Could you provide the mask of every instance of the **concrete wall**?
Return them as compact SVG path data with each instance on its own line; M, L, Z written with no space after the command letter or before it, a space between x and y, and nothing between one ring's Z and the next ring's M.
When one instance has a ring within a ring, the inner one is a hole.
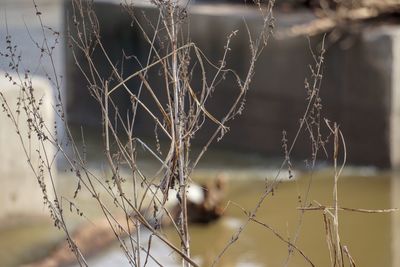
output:
M395 55L397 50L397 26L388 27L382 26L368 27L362 24L356 32L343 32L338 41L331 42L328 37L327 44L328 51L324 67L324 77L321 89L324 107L323 116L339 123L345 136L348 149L348 162L355 164L368 164L385 167L398 165L399 142L398 125L398 98L393 94L398 94L397 67L399 61ZM304 78L309 76L308 65L313 62L306 36L280 40L272 39L257 65L256 74L253 80L252 87L248 95L244 114L230 125L232 129L217 146L238 150L256 151L271 156L282 156L281 140L282 130L286 129L289 138L293 138L306 105L304 83ZM251 30L255 32L262 22L256 11L238 6L224 6L200 5L191 7L189 25L192 40L216 63L220 59L227 35L234 30L239 29L239 35L233 40L228 65L243 77L248 65L248 38L243 21L244 16ZM109 49L111 58L116 62L121 58L121 48L127 53L137 55L139 60L144 63L149 49L141 37L138 29L130 26L131 22L128 16L123 14L119 6L105 3L100 3L95 6L98 16L105 46ZM70 51L67 51L68 111L70 120L74 122L99 124L100 115L96 103L88 94L81 75L74 66ZM224 81L216 91L207 107L219 117L229 108L227 104L237 90L234 81ZM306 21L313 17L310 13L287 14L276 12L277 30ZM311 147L307 133L303 133L293 154L299 160L305 159L311 155ZM142 112L138 119L138 131L151 136L154 131L154 122ZM103 56L95 53L95 61L102 73L110 73ZM196 136L195 142L201 144L207 137L212 129L211 123ZM122 93L115 96L115 101L120 101L122 114L129 107L129 103L122 101L128 97ZM162 83L158 81L157 69L148 74L153 76L152 83L154 88L162 88ZM158 15L156 11L146 8L148 18L154 22ZM323 36L312 37L311 46L317 48ZM132 64L124 67L129 74L139 66ZM143 94L143 101L152 105L150 97ZM139 81L132 81L130 86L134 92ZM200 80L195 77L194 88L198 87Z
M393 54L392 84L391 110L390 122L391 124L391 137L390 141L392 145L391 150L391 162L393 166L400 167L400 27L394 27L389 29L388 28L393 44L393 48L392 46Z
M12 112L12 115L18 117L20 129L21 137L26 147L26 153L22 147L20 138L14 125L3 110L0 111L0 176L1 183L0 190L0 218L10 214L48 214L47 208L43 203L43 195L37 179L27 160L27 152L30 156L32 165L36 173L39 173L39 157L36 150L41 150L44 157L43 148L37 139L36 134L29 129L27 122L27 117L21 107L21 116L17 116L17 102L22 96L18 86L14 86L4 77L4 73L0 73L0 91L4 96ZM33 93L38 102L41 97L43 101L40 111L45 124L49 129L53 129L55 120L52 97L52 89L50 85L46 80L39 78L34 78L32 82L34 90ZM46 183L48 196L52 201L53 192L47 170L44 173L43 182ZM47 155L51 161L55 153L54 147L46 143L45 147ZM30 132L31 138L27 138Z

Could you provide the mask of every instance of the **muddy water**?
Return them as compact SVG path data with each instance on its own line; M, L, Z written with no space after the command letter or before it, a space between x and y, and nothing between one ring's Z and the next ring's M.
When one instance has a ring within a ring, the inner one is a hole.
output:
M330 266L329 253L327 245L322 213L318 211L310 211L303 214L296 209L304 203L306 194L309 201L316 202L326 205L332 205L332 171L326 170L312 176L304 175L295 181L281 183L272 195L267 198L257 213L257 219L269 226L282 236L293 240L296 232L299 232L296 245L316 266ZM347 246L358 266L372 267L379 266L399 266L394 263L395 254L400 248L396 248L393 241L400 233L400 226L392 225L394 214L371 214L342 211L339 215L340 232L342 243ZM226 216L216 223L208 225L192 225L191 229L192 249L193 258L203 266L211 266L212 262L223 249L232 236L246 220L242 208L249 210L254 207L265 188L265 181L250 178L246 180L241 180L234 179L229 182L229 192L227 198L232 201L226 210ZM232 246L222 258L218 266L286 266L311 266L296 252L288 259L288 246L279 239L272 231L254 223L250 223L242 233L238 241ZM339 185L339 203L341 207L372 209L386 209L396 205L396 201L391 199L391 187L396 178L391 175L363 175L359 172L352 172L350 176L342 176ZM122 254L113 249L93 261L94 266L101 266L105 263L109 266L129 266L121 264ZM178 242L171 229L166 229L166 235ZM172 256L165 252L161 255L170 261L169 266L176 266L171 263ZM161 251L162 246L158 243L158 249L153 250L156 256Z
M329 266L329 253L325 237L323 218L321 211L309 211L303 214L296 208L304 204L306 194L309 201L326 205L332 205L332 171L324 170L313 175L307 174L299 175L297 180L283 183L264 201L255 218L269 226L282 236L292 240L298 230L297 246L317 266ZM396 242L399 243L400 227L394 218L399 215L389 214L370 214L341 211L339 215L340 232L342 243L347 246L358 266L388 266L397 267L395 251L400 251L400 247L395 247ZM192 257L203 266L209 266L240 226L245 222L246 218L241 208L249 210L255 206L265 187L265 182L260 179L255 179L249 170L247 179L242 179L243 172L238 171L240 177L235 177L234 172L230 174L229 187L227 199L231 201L226 210L226 216L218 222L208 225L192 225L190 229L192 242ZM272 231L254 223L250 223L242 233L238 241L232 245L221 260L219 266L284 266L286 261L291 266L309 266L302 256L295 252L288 260L288 246L276 237ZM54 230L50 224L38 221L0 228L0 266L11 267L43 256L57 240L62 239L61 235ZM391 193L394 186L400 186L397 178L392 175L364 173L356 171L341 177L339 184L339 203L342 207L372 209L386 209L400 203ZM119 248L115 246L101 253L93 259L89 260L90 266L129 266ZM163 262L167 262L169 266L174 266L177 260L163 244L153 243L152 254ZM166 235L179 244L171 229L164 229ZM258 178L259 171L253 175Z
M307 187L308 180L305 176L301 181L282 183L273 195L267 198L257 214L257 219L271 227L283 237L289 237L292 241L296 231L300 228L297 245L311 260L317 266L329 266L329 253L325 237L325 232L322 213L318 211L311 211L304 214L300 223L300 213L296 208L300 206L298 195ZM340 212L339 220L342 243L347 245L358 266L391 266L392 260L391 236L394 235L392 227L390 214L366 214L347 212ZM283 266L288 259L288 246L277 238L269 229L253 223L247 226L238 240L228 251L222 259L219 266ZM246 219L241 209L230 204L225 218L217 223L206 227L194 226L191 230L193 255L201 258L204 266L209 266L217 255L227 243L232 235ZM375 209L388 208L392 206L390 196L390 177L343 177L340 183L339 193L340 205L344 207ZM262 181L252 182L237 182L231 185L229 198L245 209L250 209L254 207L259 195L263 192L264 185ZM332 186L331 179L322 179L322 177L314 177L308 199L317 201L322 204L330 205L332 197ZM289 266L309 266L301 256L297 253L289 259Z

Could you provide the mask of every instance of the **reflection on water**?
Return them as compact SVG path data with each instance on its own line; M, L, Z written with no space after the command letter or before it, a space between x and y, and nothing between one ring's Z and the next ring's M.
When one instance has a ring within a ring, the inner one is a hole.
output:
M325 236L322 211L307 211L300 222L300 213L298 209L304 199L310 180L310 175L304 175L295 181L281 183L273 195L268 197L257 214L257 219L271 227L282 236L292 240L297 229L300 229L296 245L309 257L316 266L330 266L328 249ZM368 267L383 266L399 267L399 256L396 252L399 248L399 214L370 214L341 211L339 215L340 232L342 243L347 246L358 266ZM248 210L254 207L265 186L265 182L259 179L253 179L250 171L248 179L230 179L227 199L233 201L227 207L225 217L218 222L208 225L191 225L192 255L203 266L210 266L215 258L231 238L232 235L247 218L238 206ZM219 266L284 266L288 253L288 245L279 240L271 231L251 222L243 232L239 240L228 251L221 260ZM399 206L400 180L391 174L375 176L358 176L353 174L352 176L343 176L339 181L339 205L345 207L371 209L382 209ZM15 253L14 258L30 251L29 246L37 247L38 241L28 240L28 235L23 234L26 228L16 229L11 237L9 230L0 231L0 252L8 255ZM332 173L328 170L314 174L307 199L330 206L332 197ZM89 261L90 266L130 266L122 253L116 245ZM151 254L162 262L167 262L166 266L173 266L178 263L172 252L161 244L156 242L154 237ZM289 266L309 266L297 252L289 260ZM0 266L18 266L16 258L13 263L0 256ZM178 241L172 230L167 228L163 232L179 246ZM17 244L24 244L25 248L18 248ZM19 262L28 260L19 257ZM46 235L42 230L37 233ZM147 233L143 233L145 241Z

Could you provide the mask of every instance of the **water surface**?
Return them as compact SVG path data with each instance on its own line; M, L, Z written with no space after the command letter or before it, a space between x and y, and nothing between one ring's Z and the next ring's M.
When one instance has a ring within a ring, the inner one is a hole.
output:
M298 231L298 238L295 244L317 266L330 266L329 252L326 240L322 211L309 211L302 214L297 208L303 204L311 177L308 173L295 181L281 183L272 196L268 196L257 213L256 219L272 228L284 238L288 238L293 242L295 234ZM358 266L372 267L379 266L394 266L395 253L399 248L394 247L394 238L399 236L399 225L393 225L393 218L399 215L391 213L370 214L345 211L340 211L339 216L340 233L342 244L347 246ZM240 180L232 179L229 183L229 191L227 197L231 202L227 207L225 217L215 223L207 225L192 225L190 229L192 244L191 248L193 257L203 266L210 266L214 260L227 244L233 235L246 220L242 209L250 210L254 208L265 188L265 181L250 178L246 180ZM238 239L222 257L218 266L286 266L310 266L298 252L288 258L288 245L280 240L271 230L254 223L249 223ZM370 209L385 209L396 206L391 197L391 190L392 180L391 175L363 176L353 174L352 176L343 176L339 182L339 205L343 207ZM308 197L309 201L329 206L332 204L332 192L333 184L330 170L316 173L312 179ZM102 259L107 262L107 266L129 266L125 260L126 265L121 264L123 256L115 247L92 262L101 265ZM170 251L166 253L160 246L151 252L162 257L168 256L170 260L176 258ZM180 245L172 229L164 229L167 236ZM112 258L120 260L112 263Z

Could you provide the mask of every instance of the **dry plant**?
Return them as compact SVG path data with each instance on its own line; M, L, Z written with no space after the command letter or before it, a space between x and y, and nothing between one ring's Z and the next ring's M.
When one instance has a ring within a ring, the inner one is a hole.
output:
M85 147L81 148L74 137L67 120L61 90L61 80L53 61L53 51L60 33L46 27L42 20L42 15L35 3L37 17L43 30L43 41L35 43L42 55L50 60L53 70L46 76L56 89L55 110L67 138L61 140L57 124L47 125L41 116L41 100L35 97L30 71L19 68L21 59L10 35L6 36L6 51L0 55L10 62L10 70L16 75L6 74L12 84L19 88L18 110L12 110L0 90L0 100L4 111L13 123L30 164L33 150L41 160L39 166L30 165L43 192L44 199L56 226L65 232L69 246L80 266L88 266L85 257L71 235L63 204L67 204L81 216L85 215L74 201L82 191L88 192L97 204L131 266L145 266L151 258L158 266L163 266L151 252L151 240L156 237L182 259L182 266L199 266L191 257L188 210L188 190L192 181L191 177L195 168L213 142L220 140L229 130L228 123L242 112L254 73L256 63L267 44L274 28L273 0L264 3L254 1L264 24L255 36L246 25L250 54L246 74L243 78L227 66L231 43L238 31L228 34L220 61L214 64L190 38L190 30L186 25L188 18L187 4L169 0L151 0L159 14L156 22L150 19L132 4L122 3L123 8L131 17L133 26L140 31L149 48L145 62L141 62L136 55L132 56L123 55L122 62L132 60L141 68L126 74L122 63L113 62L103 43L101 31L92 1L72 0L73 12L68 37L75 61L86 81L88 90L98 104L102 120L102 134L104 145L104 154L108 164L107 174L99 175L91 169L86 160ZM313 52L314 64L310 67L312 79L304 81L307 94L306 107L293 140L289 141L284 131L282 145L285 156L278 173L272 181L266 181L265 190L251 211L241 208L247 219L215 259L212 266L217 266L220 260L233 244L237 242L245 228L251 223L260 225L288 245L288 257L283 265L287 266L293 253L299 253L310 266L314 266L313 262L296 244L304 213L308 210L319 209L323 210L328 246L330 251L332 266L344 266L344 254L348 257L351 266L356 266L347 248L340 243L338 210L337 183L345 162L338 168L340 143L345 148L344 139L337 125L326 121L328 132L325 137L322 132L322 101L320 95L325 49L322 41L321 51L316 56ZM288 177L292 177L291 155L302 131L309 133L311 144L311 158L308 164L312 170L321 151L328 155L326 147L329 140L333 138L335 174L334 178L333 207L310 207L308 194L311 184L311 179L301 206L298 227L292 239L286 238L266 223L257 219L257 213L264 202L279 186L284 169L288 168ZM235 95L226 113L218 117L207 110L212 95L224 79L233 79L237 87L236 92L226 92ZM56 156L62 157L75 177L77 185L71 200L59 195L54 178L54 167ZM138 112L146 113L155 126L154 145L139 136L136 129ZM159 163L159 168L155 175L149 176L138 165L139 148L144 150ZM213 123L215 131L211 132L199 153L195 154L191 148L192 140L206 123ZM162 233L162 222L172 225L180 241L180 248ZM130 111L121 110L114 95L122 92L130 101ZM112 71L105 75L92 57L96 53ZM175 215L166 204L170 198L176 199L180 210ZM150 233L147 247L143 246L141 229L147 229ZM21 135L20 128L26 123L30 129L28 139ZM46 147L49 143L56 148L56 155L48 155ZM30 138L37 138L41 147L35 148L30 146ZM51 176L51 186L42 182L45 175ZM201 79L201 87L195 89L193 79ZM56 43L49 43L48 33L55 35ZM143 94L149 95L152 103L143 101ZM20 113L24 113L28 120L20 121ZM166 144L161 144L160 139L167 140ZM370 211L353 209L362 212Z
M355 267L356 265L355 261L351 255L347 246L341 243L339 227L339 210L354 212L369 213L388 213L398 211L398 208L374 210L366 209L339 207L338 190L338 182L346 163L347 155L347 149L345 139L337 123L332 123L325 119L325 123L333 138L333 155L332 155L334 171L333 184L332 206L325 206L316 201L314 201L316 205L311 204L298 208L303 212L305 211L322 210L323 220L327 245L329 251L331 266L334 267L342 267L347 266L345 260L346 256L350 267Z
M351 212L374 213L385 213L398 211L398 208L376 210L340 207L338 196L338 182L346 163L347 150L345 140L338 124L331 122L322 116L322 110L323 106L320 94L323 75L323 66L325 58L325 37L324 35L318 54L314 53L311 44L309 48L315 63L309 66L310 72L310 79L305 78L306 100L306 106L302 117L299 122L299 126L292 140L288 140L286 131L283 131L282 138L282 146L285 157L275 177L270 181L266 180L266 187L255 206L252 210L247 210L236 203L229 203L240 209L244 213L246 220L232 236L213 263L213 266L217 266L220 260L233 244L237 242L245 229L250 223L254 223L262 227L276 236L279 240L288 245L288 254L283 266L289 266L290 260L294 253L298 253L304 260L307 265L311 266L315 266L312 260L301 248L296 245L301 229L305 212L319 210L323 210L323 221L325 228L327 247L329 251L331 267L342 267L346 266L345 261L346 256L351 267L356 266L355 261L351 255L347 246L341 243L340 239L339 222L339 216L338 211L342 210ZM306 165L309 170L309 179L303 196L299 195L298 198L301 205L298 208L299 213L298 222L293 237L285 237L271 226L265 222L260 221L257 217L257 213L267 198L271 197L285 178L293 179L291 156L302 132L308 133L311 146L310 149L310 159L306 160ZM324 206L317 202L310 199L310 191L313 179L315 165L322 152L326 158L330 158L329 145L333 148L332 158L334 170L333 181L332 206ZM317 206L312 205L315 202ZM284 174L285 169L288 171Z
M300 134L304 131L308 132L311 143L311 159L307 164L311 172L311 178L314 167L321 149L326 153L326 146L329 141L331 135L323 136L321 128L321 123L322 117L321 113L322 109L322 100L320 96L321 83L323 76L323 66L325 50L324 45L325 36L321 45L319 55L315 54L310 45L310 50L314 60L314 65L309 66L311 74L311 80L305 78L306 100L306 106L302 117L299 122L299 126L293 139L290 143L284 130L282 134L282 146L285 157L275 177L270 182L266 181L266 188L253 209L248 211L240 207L247 218L244 224L239 227L238 231L234 233L231 239L226 245L212 265L216 267L220 259L233 244L239 240L240 236L246 227L251 223L255 223L270 231L282 241L288 245L288 256L284 264L286 267L289 263L289 261L294 252L298 252L310 266L315 266L311 260L301 249L296 246L296 242L301 228L304 212L301 212L298 224L293 240L285 238L269 225L257 219L257 213L267 198L273 195L283 180L285 167L287 170L287 178L293 179L291 156L296 144L299 140ZM310 179L303 201L303 206L308 204L308 197L312 180Z
M182 258L182 266L199 266L191 259L187 194L191 181L191 174L212 143L222 138L229 130L228 123L242 112L255 69L256 62L267 45L274 26L273 10L274 0L265 4L254 1L264 23L255 38L247 27L250 55L246 76L242 77L227 66L231 42L238 31L234 31L228 35L220 61L214 64L190 39L190 32L185 26L187 18L187 5L177 1L151 0L158 11L159 17L155 23L151 21L133 5L126 3L121 4L131 17L133 26L139 29L149 48L147 62L140 62L135 56L125 57L124 60L135 60L142 68L126 75L123 68L112 61L103 45L101 32L92 1L73 0L72 26L69 30L68 38L76 63L87 83L89 91L100 107L103 129L104 151L111 179L99 176L88 167L85 154L77 143L67 122L65 108L62 101L61 82L53 61L53 51L56 44L51 44L47 37L49 33L58 37L59 33L44 25L39 7L34 3L37 17L43 31L43 42L34 42L42 55L51 61L54 70L47 77L57 90L55 110L66 134L66 141L59 138L57 125L46 125L40 110L41 101L32 95L35 87L31 82L31 72L19 68L20 58L16 47L12 42L11 36L7 36L7 47L2 56L10 61L10 69L16 75L5 74L20 91L19 108L15 113L0 92L3 109L13 123L18 135L23 124L27 123L29 127L29 138L37 138L41 146L36 151L40 159L39 174L36 170L37 166L31 166L42 190L56 227L64 231L71 249L81 266L89 265L70 234L63 203L67 202L80 216L84 215L75 202L59 195L53 175L56 156L62 157L77 180L77 186L72 198L76 198L83 189L96 201L128 260L132 266L145 266L149 257L162 266L150 252L151 238L158 238ZM226 113L218 119L207 110L207 104L223 79L233 79L237 87L236 93L230 90L229 94L236 94ZM138 111L145 113L154 121L156 148L142 140L136 133L135 123ZM159 162L160 167L155 176L148 177L137 164L138 147L142 147ZM191 141L204 124L209 122L215 124L215 129L210 135L198 154L192 154ZM161 222L167 220L175 228L181 244L180 249L162 234ZM129 96L131 107L130 112L121 111L113 96L121 91ZM93 60L93 53L99 53L104 61L113 71L108 75L103 75ZM177 199L180 207L177 217L165 205L169 198ZM152 69L158 69L163 81L163 88L156 88L157 84L149 74ZM149 247L142 247L141 228L151 231ZM30 163L32 146L21 135L21 142ZM124 214L123 223L109 206L109 200ZM52 198L48 193L48 185L42 181L47 174L51 177ZM48 155L45 146L49 143L56 148L56 155ZM193 88L192 77L201 77L201 88ZM146 91L153 100L152 104L144 103L141 96ZM165 154L159 140L160 136L169 141ZM132 88L129 82L136 79L140 82L138 88ZM20 112L24 112L29 119L23 122L19 118ZM78 60L78 54L83 56L84 62ZM145 18L145 26L138 16ZM172 189L176 189L176 195L171 195ZM142 256L141 251L145 251L146 257ZM122 171L128 169L128 174Z

